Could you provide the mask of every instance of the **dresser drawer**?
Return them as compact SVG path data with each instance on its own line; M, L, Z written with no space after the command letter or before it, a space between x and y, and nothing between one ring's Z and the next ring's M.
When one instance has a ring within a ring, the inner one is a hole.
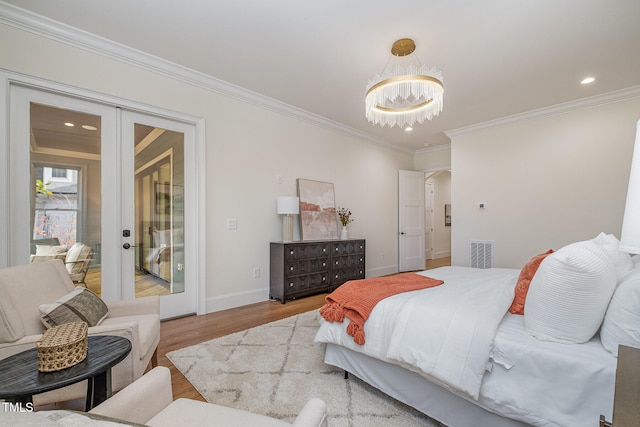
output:
M285 262L285 273L286 277L301 275L320 272L327 271L329 259L327 258L323 258L319 259L292 260Z
M298 260L322 257L328 257L329 253L329 243L321 243L319 244L315 243L313 244L301 244L287 245L285 252L285 260Z

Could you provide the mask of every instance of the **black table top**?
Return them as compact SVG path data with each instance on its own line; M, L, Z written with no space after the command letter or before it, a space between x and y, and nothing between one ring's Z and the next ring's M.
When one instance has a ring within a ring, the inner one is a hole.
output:
M125 358L132 348L129 340L123 337L113 336L88 336L88 350L86 359L78 364L60 371L52 372L39 372L38 367L38 357L36 347L11 356L0 361L0 398L5 399L33 395L60 388L95 376L114 366Z

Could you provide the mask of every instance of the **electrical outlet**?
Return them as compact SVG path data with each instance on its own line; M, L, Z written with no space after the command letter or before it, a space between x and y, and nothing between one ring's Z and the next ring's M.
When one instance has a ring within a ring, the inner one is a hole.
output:
M253 273L253 277L255 278L259 278L260 276L260 268L254 268Z
M227 221L226 228L229 230L236 230L238 227L238 223L237 219L227 219Z

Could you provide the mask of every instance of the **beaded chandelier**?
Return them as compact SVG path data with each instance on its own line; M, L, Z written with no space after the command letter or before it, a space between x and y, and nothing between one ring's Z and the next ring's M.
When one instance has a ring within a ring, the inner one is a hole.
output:
M395 58L409 57L410 63L407 67L400 64L390 67L388 62L383 72L368 82L365 100L367 120L371 122L383 126L411 126L416 122L423 123L425 119L430 120L441 112L443 107L443 79L440 72L419 63L415 54L415 42L411 39L406 38L395 41L390 52Z

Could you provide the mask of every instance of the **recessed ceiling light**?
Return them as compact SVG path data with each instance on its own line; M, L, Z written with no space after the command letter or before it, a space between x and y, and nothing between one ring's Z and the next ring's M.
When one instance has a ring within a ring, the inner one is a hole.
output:
M587 77L582 80L581 83L582 84L584 85L589 84L595 81L595 78L593 77Z
M407 132L410 132L414 129L410 126L407 126L404 130Z
M82 128L86 130L95 131L97 130L97 127L89 125L82 125Z
M74 127L74 123L68 122L67 122L63 124L66 126L69 127Z

